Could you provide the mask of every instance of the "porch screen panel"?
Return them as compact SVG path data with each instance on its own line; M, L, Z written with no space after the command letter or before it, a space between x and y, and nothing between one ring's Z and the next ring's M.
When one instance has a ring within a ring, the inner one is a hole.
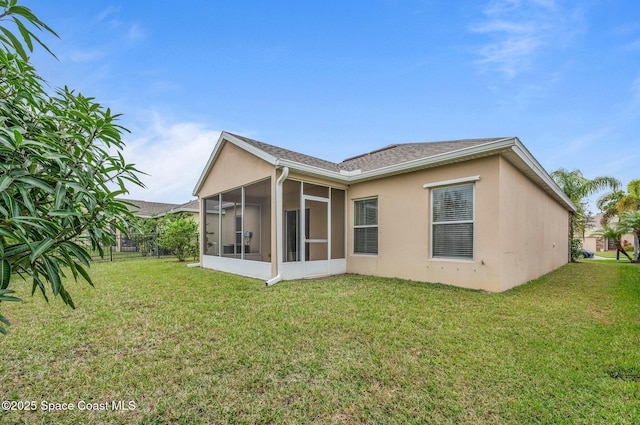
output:
M245 245L245 259L248 260L270 262L271 244L271 178L249 185L245 187L245 214L244 219L243 242Z
M219 225L220 215L219 195L214 195L216 196L204 200L205 228L205 234L203 239L204 247L203 249L204 255L210 255L219 256Z
M283 202L284 214L283 221L284 225L283 240L282 242L285 250L284 262L294 262L301 261L300 256L301 249L299 249L300 241L299 233L300 229L300 214L301 192L301 182L293 180L285 180L283 187Z
M222 231L221 238L222 249L221 254L223 256L241 258L242 248L242 189L240 188L221 194L221 207L222 211L221 218L222 225L221 226Z
M354 201L354 253L359 254L378 254L378 198L369 198L371 199L358 200Z
M432 189L432 257L437 258L450 258L473 259L474 253L474 184L469 184L437 188Z

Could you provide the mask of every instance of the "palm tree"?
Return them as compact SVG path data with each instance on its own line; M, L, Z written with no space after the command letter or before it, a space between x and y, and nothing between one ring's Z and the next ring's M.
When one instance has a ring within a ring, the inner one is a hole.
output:
M602 217L600 221L600 225L605 225L609 223L611 219L619 215L618 205L619 201L625 197L625 191L616 190L611 192L604 195L598 199L596 205L602 213Z
M640 210L631 210L624 213L621 218L621 223L626 229L626 231L631 232L635 235L634 258L635 263L640 261L640 256L638 250L637 241L640 240Z
M572 242L576 233L584 237L589 217L587 210L587 205L586 198L598 192L606 189L610 189L614 191L618 190L620 183L617 179L607 176L601 176L591 179L584 177L581 171L577 169L571 171L561 168L551 173L553 179L560 188L576 206L576 212L571 216L570 237ZM575 253L572 252L572 259L575 259Z
M640 210L640 180L636 179L631 181L627 187L627 193L622 191L616 190L601 197L597 202L597 206L604 213L600 224L607 224L611 218L617 216L621 218L626 213ZM634 257L638 262L639 256L638 236L640 236L637 231L638 227L631 226L627 226L636 236L634 239ZM630 219L629 223L633 224L633 219Z
M602 228L597 230L593 234L606 240L610 239L613 240L617 251L617 256L619 260L619 253L622 253L624 255L632 262L634 261L627 253L622 246L621 240L622 236L627 232L627 228L619 223L614 223L613 227L608 225L609 224L604 224Z
M627 194L621 197L616 204L616 206L619 212L634 210L640 210L640 180L635 179L631 181L628 185L627 190Z

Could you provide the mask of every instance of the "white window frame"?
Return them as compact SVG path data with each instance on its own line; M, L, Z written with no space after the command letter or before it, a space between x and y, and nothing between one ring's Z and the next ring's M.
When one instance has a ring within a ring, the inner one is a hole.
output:
M373 197L362 198L353 200L354 223L353 226L353 255L360 255L377 256L379 252L379 239L377 242L376 249L376 253L358 252L356 250L356 229L365 228L376 228L376 232L379 236L379 203L378 196L371 196ZM355 222L356 202L370 201L371 199L376 201L377 220L375 225L367 224L369 225L356 225Z
M422 186L430 190L430 258L437 260L447 260L472 261L475 259L476 231L476 186L475 182L479 180L480 176L473 176L464 178L432 183L428 183ZM462 186L471 186L472 194L472 218L469 220L446 221L434 222L434 189L441 189L461 187ZM438 256L434 255L434 227L441 224L472 224L472 252L471 257L453 256Z

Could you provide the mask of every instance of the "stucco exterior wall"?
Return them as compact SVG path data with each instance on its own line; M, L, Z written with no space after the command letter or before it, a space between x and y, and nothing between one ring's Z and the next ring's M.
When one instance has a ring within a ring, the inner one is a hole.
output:
M554 200L502 157L494 156L481 159L354 185L350 188L348 196L348 253L347 272L354 273L443 283L468 288L498 292L506 290L547 273L568 262L568 212ZM474 259L470 260L431 258L430 189L424 189L423 184L472 177L481 177L475 182ZM359 255L353 253L353 200L378 196L379 232L378 255Z
M469 288L496 291L500 288L500 264L496 237L499 230L498 209L499 157L490 157L436 168L352 185L348 193L348 231L347 272L387 277L396 277L421 281L444 283ZM475 254L473 260L431 259L430 235L431 231L430 216L431 190L423 188L424 184L469 177L477 175L481 177L475 184ZM353 200L378 196L378 255L361 255L353 253Z
M499 290L505 290L524 283L552 271L568 262L569 254L568 238L569 230L569 212L554 200L507 161L501 157L500 162L500 234L496 246L500 254L501 276Z
M272 177L272 181L275 181L275 168L263 160L230 143L225 143L216 161L202 185L198 194L199 198L203 199L218 193L269 177Z

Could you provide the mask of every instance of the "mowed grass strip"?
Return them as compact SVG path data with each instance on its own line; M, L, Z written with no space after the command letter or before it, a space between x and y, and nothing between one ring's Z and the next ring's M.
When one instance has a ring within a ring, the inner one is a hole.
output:
M78 309L71 310L56 299L47 305L40 296L30 297L28 285L18 294L25 300L23 304L1 303L2 311L12 322L8 335L1 338L0 399L38 402L37 412L0 411L1 423L119 424L298 423L423 423L468 424L608 423L637 424L640 420L640 270L636 265L592 262L568 265L545 277L502 294L490 294L440 285L350 275L318 280L283 282L269 289L260 281L185 266L172 260L147 260L93 264L91 271L97 286L68 282ZM57 403L107 403L133 400L136 409L113 411L42 411L41 401Z

